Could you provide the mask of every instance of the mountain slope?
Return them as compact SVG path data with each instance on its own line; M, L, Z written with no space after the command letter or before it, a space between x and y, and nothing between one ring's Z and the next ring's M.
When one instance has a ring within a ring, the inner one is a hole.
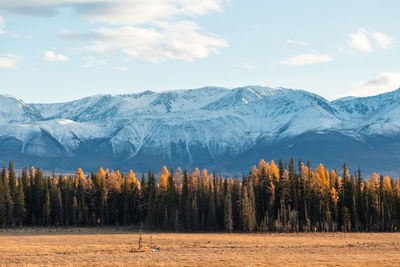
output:
M339 167L345 160L352 166L360 166L369 171L373 169L384 172L400 173L400 155L395 148L400 147L400 90L368 98L346 98L331 102L317 95L301 90L248 86L232 89L215 87L159 92L146 91L141 93L121 95L99 95L64 103L48 104L28 104L10 96L0 95L0 163L12 159L16 160L16 165L39 164L47 169L72 170L79 166L88 170L103 166L113 168L119 167L123 169L134 168L138 171L143 171L150 167L157 168L164 164L173 167L206 167L221 172L244 172L262 157L266 159L293 156L297 158L327 162L330 167Z

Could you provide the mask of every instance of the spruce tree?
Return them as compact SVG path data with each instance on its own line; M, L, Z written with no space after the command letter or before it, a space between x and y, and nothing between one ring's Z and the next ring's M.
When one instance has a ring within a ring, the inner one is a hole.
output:
M3 167L2 171L1 176L3 187L4 200L5 208L5 218L4 216L5 222L5 226L11 226L13 221L14 211L14 204L10 191L9 183L9 179L8 179L5 167Z
M4 182L5 179L3 178L4 172L1 172L0 181L0 227L2 228L6 227L7 219L7 209L6 196Z
M249 192L248 185L242 185L242 190L240 202L240 207L241 225L242 231L251 232L253 231L256 225L254 210L252 203L252 197L249 198Z
M24 201L25 199L23 187L23 182L22 184L21 178L18 182L17 191L15 197L14 204L15 222L17 226L21 227L24 221L25 215L26 214L25 203Z
M189 176L187 170L185 169L183 174L182 187L181 199L180 204L180 208L181 224L182 224L185 231L189 231L190 214L191 206L191 202L189 196Z
M62 199L60 189L56 182L56 178L52 178L50 181L49 189L50 203L50 218L51 224L56 226L63 225L64 220L63 219L63 210Z
M167 206L168 226L169 230L174 231L178 230L177 229L178 222L176 221L177 213L177 196L176 187L173 169L171 169L171 170L168 177L167 183L166 202Z
M50 196L49 192L48 183L46 180L43 185L43 198L42 217L42 221L43 225L48 226L50 225Z
M212 232L216 231L217 220L216 217L216 212L215 197L212 191L212 187L210 183L209 187L208 196L208 206L207 223L207 227L206 225L207 230Z
M9 164L8 172L8 176L10 195L13 203L14 203L12 219L11 222L11 223L13 227L16 223L16 216L15 211L17 203L18 191L17 186L17 182L16 175L14 169L13 161L10 161Z
M229 187L228 187L225 195L224 206L224 227L225 231L230 232L232 232L233 228L232 208L231 196L231 192Z

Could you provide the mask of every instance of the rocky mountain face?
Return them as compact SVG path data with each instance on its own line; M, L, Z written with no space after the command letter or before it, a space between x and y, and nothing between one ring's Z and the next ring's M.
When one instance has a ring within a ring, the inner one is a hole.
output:
M329 101L317 95L301 90L249 86L232 89L208 87L198 89L161 92L146 91L141 93L122 95L99 95L65 103L47 104L28 104L12 96L0 95L0 163L5 164L12 159L18 167L33 164L49 170L69 171L81 166L86 171L94 170L101 166L110 168L133 169L138 172L145 171L149 168L157 169L162 166L187 168L204 167L221 173L238 174L245 172L262 158L266 160L293 157L304 161L310 160L315 164L322 162L332 168L340 168L344 161L353 168L361 167L365 172L375 171L396 175L400 174L400 90L376 96L363 98L345 98L334 101Z

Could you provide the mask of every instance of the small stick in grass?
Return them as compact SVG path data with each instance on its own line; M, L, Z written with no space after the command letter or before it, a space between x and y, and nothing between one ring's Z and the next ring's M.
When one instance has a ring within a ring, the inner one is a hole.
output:
M142 232L140 228L140 234L138 242L138 249L140 250L141 249L142 237Z

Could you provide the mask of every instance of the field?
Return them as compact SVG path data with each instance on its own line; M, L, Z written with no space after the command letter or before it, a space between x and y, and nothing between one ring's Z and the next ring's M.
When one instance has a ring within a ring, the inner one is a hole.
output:
M5 266L16 265L95 265L172 266L276 266L320 265L339 266L400 266L400 233L325 233L245 234L185 234L163 233L142 233L141 249L139 249L139 233L123 231L119 229L87 229L83 228L65 229L32 228L28 229L3 230L0 233L0 263Z

